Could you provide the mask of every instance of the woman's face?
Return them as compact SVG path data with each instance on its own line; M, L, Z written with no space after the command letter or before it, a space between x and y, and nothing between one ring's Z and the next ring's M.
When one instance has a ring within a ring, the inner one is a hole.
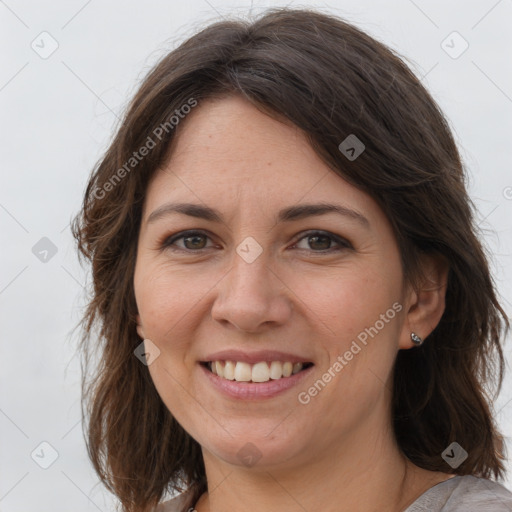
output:
M390 424L389 409L392 369L398 349L410 347L407 313L412 293L403 283L399 251L388 220L374 200L339 177L320 160L298 129L273 120L239 97L200 103L179 126L181 132L169 162L155 175L148 188L142 218L134 280L139 325L137 329L150 353L155 345L160 351L148 368L160 397L177 421L202 445L204 455L240 465L285 466L310 461L336 450L356 435L364 439ZM315 214L304 205L335 204L339 210ZM207 365L211 360L224 376L214 375ZM197 204L174 212L171 204Z

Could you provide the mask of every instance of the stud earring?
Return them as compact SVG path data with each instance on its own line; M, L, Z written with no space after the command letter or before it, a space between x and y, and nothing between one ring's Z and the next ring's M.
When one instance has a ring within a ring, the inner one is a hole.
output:
M423 339L419 336L413 332L411 332L411 339L415 345L419 346L420 345L423 343Z

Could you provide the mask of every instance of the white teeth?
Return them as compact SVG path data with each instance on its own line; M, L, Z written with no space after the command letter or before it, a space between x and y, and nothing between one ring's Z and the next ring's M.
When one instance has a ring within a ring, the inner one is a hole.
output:
M264 361L252 365L246 362L224 361L213 361L207 365L213 373L228 380L235 380L241 382L266 382L270 380L276 380L285 377L289 377L299 372L303 369L303 363L297 363L274 361L268 363Z
M215 373L219 376L222 377L224 376L224 369L221 362L220 361L216 361L214 364L216 371Z
M235 380L235 364L231 361L226 361L224 368L224 378L228 380Z
M277 379L281 378L283 374L282 370L282 366L281 362L277 361L272 361L270 367L270 378L273 379Z
M261 362L256 364L252 368L252 382L267 382L270 378L270 371L267 362Z
M234 375L235 381L247 382L251 380L252 375L251 368L250 364L243 362L237 362L235 368Z

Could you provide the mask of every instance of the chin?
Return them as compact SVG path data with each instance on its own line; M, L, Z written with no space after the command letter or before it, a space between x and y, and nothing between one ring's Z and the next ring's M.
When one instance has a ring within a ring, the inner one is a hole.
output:
M287 432L288 438L286 439L275 433L258 435L254 433L228 436L224 430L217 443L213 441L211 434L202 446L214 457L222 460L231 465L257 470L263 470L282 465L285 466L304 454L304 447L297 442L297 436ZM274 430L278 424L276 421L273 425Z

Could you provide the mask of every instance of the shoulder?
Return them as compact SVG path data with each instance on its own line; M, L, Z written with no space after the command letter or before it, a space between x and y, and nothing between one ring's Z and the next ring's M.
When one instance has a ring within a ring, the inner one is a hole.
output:
M491 480L470 475L452 477L451 478L434 486L421 495L414 503L403 512L512 512L512 493L500 483Z
M193 505L192 501L193 497L191 492L186 491L171 499L160 504L155 508L154 507L153 512L193 512Z

